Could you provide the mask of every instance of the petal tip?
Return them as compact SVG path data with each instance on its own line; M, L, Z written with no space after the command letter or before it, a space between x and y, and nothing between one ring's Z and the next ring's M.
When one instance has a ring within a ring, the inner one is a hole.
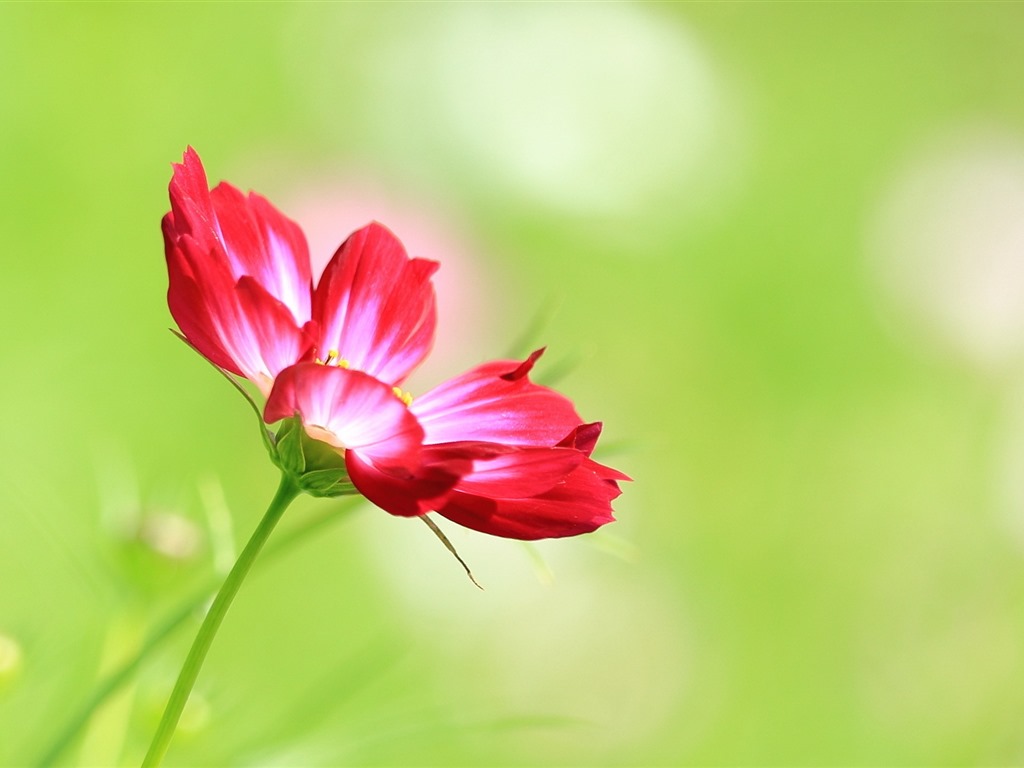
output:
M546 350L546 346L538 349L531 353L528 358L512 371L501 375L500 378L507 381L515 381L524 377L531 371L536 362Z

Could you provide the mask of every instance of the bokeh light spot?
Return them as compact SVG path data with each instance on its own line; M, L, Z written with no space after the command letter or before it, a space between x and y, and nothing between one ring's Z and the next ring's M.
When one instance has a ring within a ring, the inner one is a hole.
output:
M1001 368L1019 359L1024 351L1024 137L987 127L970 127L919 148L894 175L870 225L868 250L872 265L892 310L898 314L897 326L917 331L916 340L939 346L984 368Z
M702 45L681 19L630 4L447 4L442 14L411 9L375 29L375 45L364 50L359 71L348 78L342 63L347 50L337 44L337 32L359 26L350 12L337 16L338 29L323 34L317 68L296 73L331 131L346 132L357 114L373 127L364 138L371 150L409 174L420 175L441 185L459 186L453 179L496 198L538 201L557 210L577 214L632 210L667 194L676 195L695 184L696 176L722 163L725 153L717 151L729 118L724 89ZM356 91L352 81L361 82L365 92Z
M23 657L21 646L11 637L0 632L0 684L9 680L21 669Z

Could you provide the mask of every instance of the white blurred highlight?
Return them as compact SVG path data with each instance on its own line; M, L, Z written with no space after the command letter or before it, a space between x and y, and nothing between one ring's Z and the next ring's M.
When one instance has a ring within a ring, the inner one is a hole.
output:
M305 63L296 73L298 87L322 115L326 127L344 132L365 120L369 148L404 173L421 176L440 189L449 185L504 201L531 200L569 214L596 214L635 210L667 196L699 208L708 204L708 188L737 154L723 147L735 125L723 87L703 47L680 19L634 3L462 3L424 8L408 5L382 23L378 15L360 17L358 9L345 8L321 34L314 68ZM366 91L353 98L353 79L345 67L352 48L338 45L355 28L371 30L369 39L360 36L358 81Z
M170 560L184 561L196 557L200 551L202 543L202 534L198 526L187 518L179 514L167 512L147 512L139 521L136 538L155 552Z
M143 499L132 463L120 449L108 446L97 450L97 456L102 457L97 463L96 471L101 525L114 536L125 542L133 541L138 542L157 554L172 561L185 561L196 557L202 549L205 540L201 528L171 505L157 504Z
M868 246L870 260L901 329L910 326L921 339L946 349L984 369L1001 369L1019 362L1024 351L1024 138L991 127L967 128L918 149L894 175L869 227Z
M454 7L431 40L438 109L447 119L448 140L509 183L560 207L585 211L602 210L640 203L651 189L671 185L688 175L711 144L715 95L711 74L701 51L680 26L660 23L642 8L621 4L593 5L553 4L533 5L526 9L514 4L465 4Z
M11 678L21 668L23 655L20 645L11 637L0 632L0 682Z

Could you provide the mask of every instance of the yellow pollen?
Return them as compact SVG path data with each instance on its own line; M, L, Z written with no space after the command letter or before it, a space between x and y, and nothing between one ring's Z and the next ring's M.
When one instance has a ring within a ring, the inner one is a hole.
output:
M346 369L350 367L350 363L347 359L339 357L339 351L332 349L329 350L325 359L316 358L315 363L323 365L335 365L338 367Z
M405 405L409 406L413 401L413 397L410 392L405 392L398 387L393 387L393 392Z

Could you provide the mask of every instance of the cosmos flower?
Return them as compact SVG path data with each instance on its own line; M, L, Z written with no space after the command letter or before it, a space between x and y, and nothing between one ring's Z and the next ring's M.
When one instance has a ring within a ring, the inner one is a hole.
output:
M307 242L300 228L257 193L244 194L225 182L210 191L199 155L189 147L181 164L176 164L169 188L171 209L162 222L169 279L168 300L170 310L182 333L201 354L224 370L251 379L266 397L276 376L287 366L344 348L347 364L398 386L430 350L436 322L435 295L430 279L438 263L407 257L399 241L385 227L374 223L349 237L326 266L314 291Z
M168 305L184 336L209 360L226 371L252 380L267 398L263 416L268 425L297 417L310 438L331 447L342 458L350 483L375 505L398 516L418 516L434 511L462 525L493 535L522 539L568 536L591 531L613 520L611 504L625 475L590 458L602 425L584 422L566 396L530 381L529 374L542 349L523 361L501 360L480 365L415 398L400 387L432 346L436 320L435 298L431 278L437 263L407 256L396 236L376 222L350 235L313 285L306 239L299 228L256 193L245 195L224 182L210 192L199 157L190 147L169 185L172 209L162 221L169 276Z
M350 480L367 499L395 515L416 516L433 510L459 524L493 535L524 539L568 536L588 532L613 520L611 501L621 493L617 483L629 477L590 458L602 425L584 424L569 400L553 390L529 381L528 374L540 352L523 362L497 361L478 366L414 399L356 370L313 363L298 364L281 373L263 412L268 423L298 414L310 436L328 443L343 453Z

